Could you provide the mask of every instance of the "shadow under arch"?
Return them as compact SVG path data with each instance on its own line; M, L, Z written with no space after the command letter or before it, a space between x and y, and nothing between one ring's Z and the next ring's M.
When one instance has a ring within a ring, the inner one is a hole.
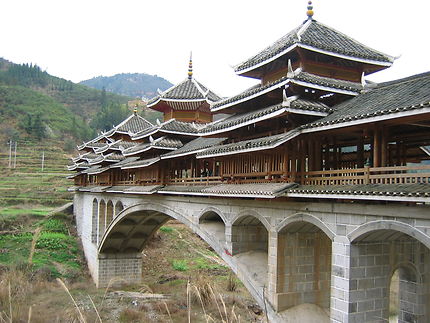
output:
M335 237L335 233L323 222L318 218L310 214L302 213L297 213L280 222L276 227L276 232L280 232L285 228L291 224L295 222L306 222L312 224L317 227L322 231L333 241Z
M347 235L351 243L350 256L351 272L350 279L358 281L357 289L357 295L363 295L357 298L356 303L372 300L367 297L371 290L377 290L379 297L375 300L373 305L375 316L391 322L392 320L410 322L429 322L430 314L427 304L430 296L426 284L429 275L425 269L427 265L426 261L430 258L430 241L429 237L409 224L392 220L376 220L362 225ZM372 286L360 283L360 270L365 270L365 279L376 282L382 282L381 285ZM366 259L366 263L363 263L362 259ZM362 315L358 312L353 315Z
M276 289L276 295L278 307L277 311L293 311L298 306L306 304L312 304L314 310L323 313L328 313L330 309L331 291L332 257L332 242L335 237L335 233L316 217L305 213L297 213L285 219L276 226L277 236L276 252L277 256L276 261L277 284Z
M378 220L369 222L360 226L348 234L347 237L349 239L350 243L354 243L357 239L361 238L366 235L376 231L383 230L388 230L397 231L405 234L417 240L430 249L430 237L426 235L417 229L410 225L401 222L390 220Z
M98 251L101 253L107 253L140 252L142 251L148 239L166 222L172 218L177 220L186 225L195 231L196 227L184 216L172 209L163 205L149 202L130 206L122 210L106 229L105 233L101 240Z
M268 232L271 230L271 226L267 219L258 212L252 209L246 209L242 210L235 216L231 219L230 223L232 226L236 225L242 220L247 217L252 217L257 219L265 228Z
M224 246L226 241L226 224L225 226L226 221L224 216L222 212L217 209L212 207L208 207L200 214L199 219L199 226L202 230L207 232L210 236L216 239L221 246Z

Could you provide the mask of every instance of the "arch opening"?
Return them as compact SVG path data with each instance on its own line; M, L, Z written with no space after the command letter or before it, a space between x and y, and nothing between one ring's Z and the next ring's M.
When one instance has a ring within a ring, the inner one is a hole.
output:
M332 241L328 235L319 227L309 222L300 220L288 224L279 231L277 242L277 263L276 270L277 274L276 285L276 298L277 310L280 311L299 309L306 304L314 304L308 309L319 316L323 322L329 321L331 286L332 258Z
M383 319L390 322L429 322L429 311L425 305L429 299L429 287L427 283L429 276L426 263L430 262L430 250L421 242L406 233L390 229L377 229L379 230L368 231L355 238L351 245L351 279L357 282L353 287L352 291L357 297L352 305L356 312L352 315L359 317L365 313L364 302L373 308L373 319Z
M124 208L124 207L121 201L117 201L115 205L114 213L114 217L118 216L118 215Z
M98 242L99 244L105 232L106 228L106 204L104 200L101 200L99 203L98 218Z
M238 218L233 224L231 230L231 246L232 254L236 259L242 271L247 272L249 277L251 277L259 287L267 286L268 270L268 245L269 235L268 231L262 222L254 216L250 215L245 215Z
M113 202L110 200L109 200L106 207L106 227L108 227L111 222L112 222L114 213L114 209Z
M199 218L199 223L201 228L212 236L216 238L218 241L224 245L226 239L225 238L225 224L223 220L219 214L213 211L209 211L205 213Z
M98 202L96 198L94 198L92 205L92 209L91 228L91 242L93 243L97 243L98 222Z

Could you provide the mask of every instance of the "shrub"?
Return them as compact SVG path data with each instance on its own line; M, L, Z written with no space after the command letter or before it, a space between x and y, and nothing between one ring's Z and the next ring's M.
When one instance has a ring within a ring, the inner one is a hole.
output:
M51 219L46 220L41 223L44 232L45 231L54 232L66 234L68 233L67 228L64 223L60 220L51 218Z
M174 269L178 271L187 271L188 269L187 261L185 260L173 260L172 263L173 270Z

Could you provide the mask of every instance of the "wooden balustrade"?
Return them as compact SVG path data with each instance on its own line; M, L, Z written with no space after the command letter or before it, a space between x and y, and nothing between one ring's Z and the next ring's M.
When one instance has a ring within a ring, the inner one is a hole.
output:
M169 185L170 184L177 184L194 185L213 184L222 183L222 178L219 176L208 176L204 177L192 177L176 178L172 178L168 180Z
M278 170L273 171L234 173L224 173L220 176L211 176L171 178L167 179L166 184L171 185L203 185L227 183L258 183L291 182L299 183L303 185L353 185L376 184L430 184L430 165L424 166L401 166L379 167L369 167L321 171L295 172L285 172ZM144 179L124 180L111 182L104 179L100 179L94 182L84 183L87 185L93 185L110 186L108 185L128 186L151 185L160 184L160 180L155 177L149 177Z
M371 184L406 184L423 183L430 184L430 165L428 166L404 166L382 167L368 167L353 169L345 169L322 171L305 172L298 174L298 182L304 185L348 185Z

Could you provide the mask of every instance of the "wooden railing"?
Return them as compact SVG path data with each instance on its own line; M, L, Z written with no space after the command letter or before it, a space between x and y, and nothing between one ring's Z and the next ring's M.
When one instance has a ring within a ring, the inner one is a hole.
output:
M207 176L205 177L194 177L176 178L172 178L168 180L168 183L174 185L174 184L189 185L204 185L222 183L222 178L219 176Z
M306 172L298 174L298 182L304 185L348 185L371 184L406 184L423 183L430 184L430 166L396 166L392 167L367 167L355 169L346 169L322 171L316 171Z

